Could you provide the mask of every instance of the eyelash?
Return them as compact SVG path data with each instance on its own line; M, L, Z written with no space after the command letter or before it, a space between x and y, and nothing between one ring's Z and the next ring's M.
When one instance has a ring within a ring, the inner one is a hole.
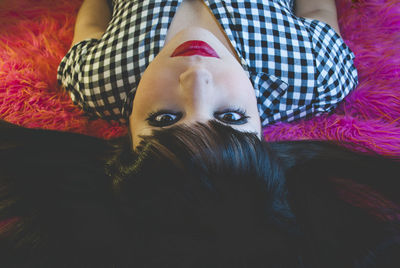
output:
M245 115L247 114L247 112L241 108L237 107L232 107L225 109L221 111L215 113L219 114L231 112L235 112L240 114L247 118L249 117Z
M158 116L164 114L172 114L177 116L178 120L182 117L182 113L178 113L168 110L157 110L159 111L154 111L149 113L146 119L150 125L155 126L161 127L163 126L162 123L158 123L152 119L154 119Z
M173 123L170 124L174 124L177 121L182 117L182 113L178 112L178 113L168 110L157 110L159 111L154 111L149 113L146 119L149 123L150 125L154 126L163 127L162 123L158 123L154 121L155 117L156 117L163 114L172 114L178 117L177 118ZM224 122L225 123L235 125L235 124L246 123L249 116L246 116L247 112L241 108L233 107L232 108L228 108L218 112L213 113L216 118L218 115L231 112L231 113L235 113L240 114L242 118L239 121L235 122L228 122L230 123ZM222 120L218 119L216 120L220 121ZM169 125L164 125L167 126Z
M238 121L236 123L241 123L245 121L250 117L248 115L247 117L247 112L241 108L235 107L231 107L233 108L228 108L223 110L219 112L214 113L214 115L222 114L231 112L235 113L240 114L242 118ZM228 124L236 124L234 123L236 122L231 122Z

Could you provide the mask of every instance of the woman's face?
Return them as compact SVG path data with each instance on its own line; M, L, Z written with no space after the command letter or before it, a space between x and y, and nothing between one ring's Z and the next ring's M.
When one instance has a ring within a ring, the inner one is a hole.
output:
M140 142L140 135L150 135L154 129L167 128L174 125L183 124L189 125L198 122L206 122L210 120L216 120L224 124L229 125L240 131L256 133L261 138L261 126L254 89L246 73L236 59L224 45L210 32L201 28L190 28L192 29L180 32L167 43L144 72L137 89L133 104L133 108L130 118L130 128L135 148ZM186 42L196 40L201 42Z

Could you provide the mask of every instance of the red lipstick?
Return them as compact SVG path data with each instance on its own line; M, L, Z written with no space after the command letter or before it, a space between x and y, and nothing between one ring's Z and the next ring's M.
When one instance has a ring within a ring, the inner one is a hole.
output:
M171 57L184 56L190 56L197 55L207 57L212 57L219 58L219 57L215 50L209 45L205 42L200 40L190 40L192 41L187 41L178 46L171 55Z

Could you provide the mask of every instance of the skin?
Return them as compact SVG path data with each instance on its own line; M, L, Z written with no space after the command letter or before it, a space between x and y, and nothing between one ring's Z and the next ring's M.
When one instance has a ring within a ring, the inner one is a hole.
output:
M240 64L227 48L210 32L202 28L192 27L181 31L170 40L147 68L142 77L137 89L130 118L130 127L135 147L140 141L140 135L150 135L153 129L166 128L175 125L184 124L188 125L198 122L206 122L214 119L241 131L256 133L261 138L261 126L254 89L247 75ZM218 54L219 58L199 56L200 55L171 57L172 53L179 45L188 40L201 40L207 42ZM171 121L166 125L160 126L149 120L149 116L152 112L156 112L166 110L158 116L159 121ZM237 108L243 112L238 113Z
M165 45L161 51L150 64L143 75L137 89L129 122L134 148L138 145L142 135L150 135L153 129L170 127L175 124L185 124L189 125L195 122L205 122L213 119L229 125L241 131L256 133L261 139L261 127L254 90L250 81L237 59L234 51L224 36L223 32L212 26L215 18L205 11L203 2L199 0L185 0L182 4L182 9L189 6L187 16L181 17L175 28L174 34L168 34ZM72 45L88 38L101 38L106 29L111 16L106 0L85 0L79 11ZM339 33L336 10L335 0L295 0L295 12L297 16L320 20L329 24ZM172 53L179 45L188 40L201 40L207 42L218 54L219 58L204 57L199 55L184 57L170 57ZM156 116L149 116L155 112ZM164 124L155 123L157 121Z

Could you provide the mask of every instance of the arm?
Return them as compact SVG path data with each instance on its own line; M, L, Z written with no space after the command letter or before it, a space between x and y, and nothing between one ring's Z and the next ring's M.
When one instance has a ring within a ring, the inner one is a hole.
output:
M85 39L92 38L99 39L104 33L106 29L111 18L111 14L109 6L106 0L85 0L82 5L78 13L75 26L74 37L73 36L72 46L81 41Z
M328 24L335 29L335 30L340 36L340 30L338 24L337 18L337 14L335 0L295 0L295 8L294 8L296 16L301 17L319 20L324 22Z

